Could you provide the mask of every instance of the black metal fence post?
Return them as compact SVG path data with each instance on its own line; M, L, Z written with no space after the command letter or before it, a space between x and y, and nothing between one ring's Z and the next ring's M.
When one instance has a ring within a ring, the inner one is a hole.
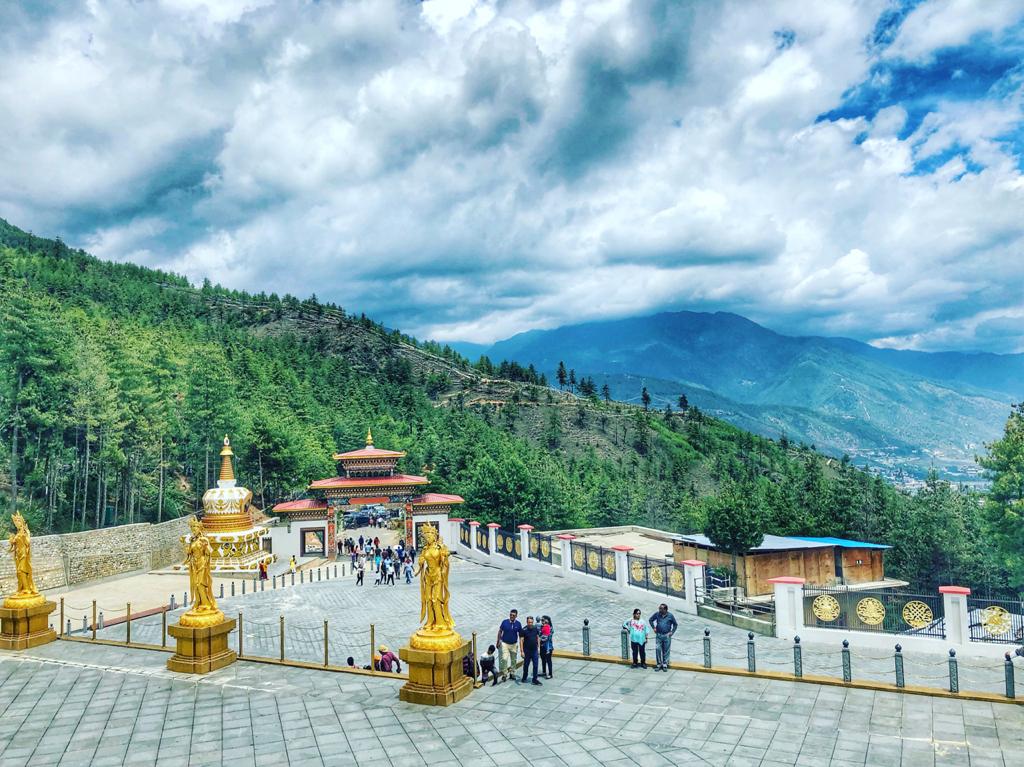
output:
M582 639L583 655L588 656L591 654L591 643L589 619L584 619L582 631Z
M756 660L754 634L753 632L748 632L747 649L747 663L748 671L752 673L756 672Z
M848 640L843 640L842 655L842 661L843 679L844 683L852 683L852 676L851 657Z
M705 668L710 669L712 666L711 643L710 632L710 628L705 628L703 640L703 662Z
M895 649L894 662L895 666L896 686L902 689L905 685L904 660L902 653L902 648L900 644L896 644Z
M948 662L949 670L949 691L952 693L959 693L959 688L958 667L955 649L949 649L949 658Z
M219 585L219 597L217 598L223 599L224 597L224 585L222 581Z
M801 641L799 636L795 636L794 639L793 653L794 669L794 676L801 679L803 675L802 658L802 648L800 643Z
M1006 697L1011 699L1015 698L1014 668L1010 651L1005 653L1004 670Z
M232 579L231 584L230 593L233 598L235 595L235 583Z

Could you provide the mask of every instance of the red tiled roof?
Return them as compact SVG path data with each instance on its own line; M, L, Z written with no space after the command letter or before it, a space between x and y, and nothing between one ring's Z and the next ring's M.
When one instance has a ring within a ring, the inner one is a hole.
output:
M422 505L438 505L459 504L464 503L464 499L460 496L451 494L433 493L425 493L411 499L410 503L415 506Z
M314 490L373 487L400 485L417 485L428 484L429 480L425 477L413 475L396 474L391 476L371 477L343 477L339 476L315 481L309 485L309 489Z
M315 499L302 499L298 500L280 503L274 506L272 510L276 512L318 511L327 510L327 502Z
M370 446L343 453L336 453L332 456L334 460L340 460L360 458L398 458L406 456L406 452L402 451L393 451Z

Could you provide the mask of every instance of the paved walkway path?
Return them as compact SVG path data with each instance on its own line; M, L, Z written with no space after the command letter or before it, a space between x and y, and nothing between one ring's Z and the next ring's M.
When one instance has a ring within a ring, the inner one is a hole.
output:
M468 699L446 709L429 709L398 702L395 681L240 662L206 677L174 675L164 669L167 653L58 642L33 651L29 658L0 653L0 762L7 767L58 765L304 765L489 766L529 762L531 766L636 765L866 765L884 767L928 765L1017 765L1024 745L1024 708L678 671L659 674L592 662L562 661L542 687L505 683L476 690Z

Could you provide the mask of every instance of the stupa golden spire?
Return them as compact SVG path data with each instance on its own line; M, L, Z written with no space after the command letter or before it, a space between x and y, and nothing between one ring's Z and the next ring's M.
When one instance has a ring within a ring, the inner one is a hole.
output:
M233 455L228 435L224 435L223 447L220 452L221 460L221 465L219 475L219 480L235 481L231 459Z
M366 439L366 447L373 447L373 440L372 433L370 428L368 428Z

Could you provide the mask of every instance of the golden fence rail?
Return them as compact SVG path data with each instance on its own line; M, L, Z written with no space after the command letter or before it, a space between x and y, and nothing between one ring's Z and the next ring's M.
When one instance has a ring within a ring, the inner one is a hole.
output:
M97 635L97 605L96 600L92 600L92 639L96 641Z
M243 656L244 629L243 624L243 613L239 610L237 617L238 645L237 657L241 659Z
M282 662L285 658L285 618L282 614L279 619L280 643L280 659Z
M324 666L329 667L329 630L328 621L324 620L323 628L324 640Z
M375 673L376 669L374 661L375 643L375 624L371 623L370 626L370 652L369 656L370 660L370 668L371 674Z
M129 601L126 605L126 644L131 644L131 604Z

